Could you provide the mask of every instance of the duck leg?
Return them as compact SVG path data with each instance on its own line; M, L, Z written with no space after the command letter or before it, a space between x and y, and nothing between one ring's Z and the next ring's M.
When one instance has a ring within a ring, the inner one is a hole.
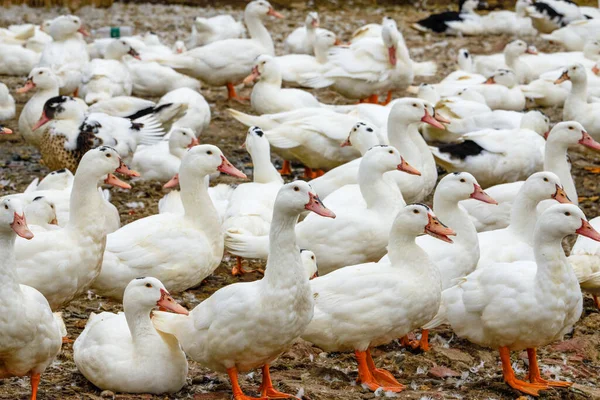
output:
M259 390L261 391L261 396L265 398L272 399L279 399L292 398L300 400L296 396L289 394L283 393L278 391L274 388L271 380L269 368L270 368L268 364L265 364L262 368L263 379Z
M292 174L291 165L290 161L286 160L284 160L282 167L279 171L280 175L285 176L290 175Z
M371 373L376 380L382 385L393 387L397 387L401 389L406 388L396 380L392 373L384 369L377 369L373 360L369 349L367 349L365 353L366 353L366 357L367 365Z
M596 295L594 293L593 298L595 303L598 309L600 309L600 298Z
M41 376L39 373L33 373L30 377L31 393L31 400L36 400L37 396L38 387L40 382Z
M243 102L249 100L249 98L240 96L237 93L233 84L231 83L227 83L226 88L227 86L228 94L228 100L235 100L239 102Z
M374 94L369 97L367 102L370 103L375 104L379 104L378 97L378 95L376 94Z
M423 351L429 351L430 349L428 339L428 335L429 331L424 329L423 328L420 340L412 339L407 335L401 338L400 337L400 342L401 346L406 347L410 347L413 349L419 349Z
M377 389L381 388L385 391L395 392L399 392L403 390L403 387L398 387L384 386L379 383L373 375L369 368L367 360L367 352L363 351L355 350L355 356L357 360L358 364L358 374L359 374L357 382L361 383L367 387L372 391L376 391Z
M541 377L537 359L536 348L528 348L527 351L529 363L529 379L531 383L544 384L553 387L569 387L573 385L573 382L555 381L550 381L546 380Z
M390 103L392 99L392 92L391 90L387 92L387 94L386 99L382 102L378 104L383 105L385 105L384 106Z
M539 396L539 391L549 389L549 385L538 383L530 383L517 379L512 368L510 357L510 350L506 347L499 347L500 358L501 357L504 380L509 386L526 394L533 396Z
M251 397L245 395L239 385L238 378L238 373L237 368L234 367L227 369L227 373L230 379L232 385L232 389L233 395L234 400L268 400L264 397L258 398Z
M236 265L232 268L231 273L234 276L241 276L247 273L255 272L255 270L245 270L242 265L242 257L238 256L236 256Z

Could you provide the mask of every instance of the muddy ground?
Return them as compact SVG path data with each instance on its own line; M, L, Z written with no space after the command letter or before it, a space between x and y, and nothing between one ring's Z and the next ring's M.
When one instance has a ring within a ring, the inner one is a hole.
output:
M495 351L478 347L455 337L448 328L440 328L432 332L433 350L425 354L402 349L397 342L375 349L373 354L378 365L389 369L409 388L398 396L409 399L515 399L521 395L502 383L498 357ZM272 366L272 374L278 390L302 394L304 399L321 400L371 399L377 396L356 385L357 370L351 354L325 353L305 342L299 342ZM572 389L549 390L541 395L542 399L600 399L599 379L600 373L600 313L586 296L584 313L573 334L566 337L564 342L547 346L539 351L544 376L578 382ZM121 395L103 392L91 384L77 371L72 358L72 344L65 344L60 355L43 376L39 399L178 399L223 400L231 398L230 385L226 376L212 372L191 361L187 385L178 393L169 396ZM93 28L109 25L132 25L139 31L153 30L171 44L176 38L185 38L193 16L229 13L241 18L241 9L150 5L116 4L110 9L83 8L77 12L88 27ZM474 53L500 52L511 37L475 38L452 38L423 35L404 27L406 39L415 60L436 60L440 71L433 81L438 80L454 68L454 57L458 48L467 47ZM240 147L247 129L226 115L225 109L230 106L250 113L250 106L227 102L225 89L217 88L203 88L202 92L211 105L213 118L209 129L201 136L201 142L217 144L232 162L250 174L250 158ZM23 190L33 178L44 176L49 171L39 163L39 152L24 143L18 134L0 141L0 195ZM426 14L409 7L373 6L365 8L320 9L322 25L334 31L343 39L347 39L354 29L366 23L379 22L384 15L392 16L405 27ZM158 182L138 183L129 191L113 190L113 201L119 209L123 224L156 212L158 200L166 193ZM598 179L583 167L600 164L600 156L575 151L571 154L574 174L583 209L590 218L598 215ZM75 340L84 326L90 312L121 310L121 305L90 294L73 302L63 311L70 337ZM239 280L228 273L232 265L227 254L222 264L200 288L186 292L176 297L190 309L219 288ZM34 22L63 13L60 9L43 10L39 9L14 8L0 12L0 27L15 23ZM304 19L305 9L281 9L287 18L282 21L270 21L268 25L281 52L283 38ZM0 380L0 399L27 399L30 390L28 379ZM260 380L260 372L241 376L241 384L248 394L256 395ZM344 99L332 92L325 90L316 93L322 102L344 104ZM24 78L0 77L0 81L8 85L12 92L23 83ZM520 373L524 372L526 358L524 354L513 354L513 360ZM560 120L561 110L545 109L554 123ZM540 40L532 41L542 51L556 51ZM19 112L29 95L15 95ZM16 131L17 120L10 120L5 124ZM242 279L252 280L260 278L258 274L249 274Z

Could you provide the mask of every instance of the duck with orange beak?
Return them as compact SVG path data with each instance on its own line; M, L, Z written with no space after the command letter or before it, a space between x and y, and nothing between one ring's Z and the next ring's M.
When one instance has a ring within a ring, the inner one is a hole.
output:
M1 125L0 126L0 135L9 135L13 133L14 132L10 129Z
M176 302L158 279L150 277L143 277L132 280L126 287L123 302L124 313L116 313L104 312L99 314L91 313L84 330L73 344L73 357L78 370L99 389L127 393L150 393L157 394L178 392L185 384L188 370L187 358L176 340L160 334L152 325L152 313L157 310L188 316L189 311Z

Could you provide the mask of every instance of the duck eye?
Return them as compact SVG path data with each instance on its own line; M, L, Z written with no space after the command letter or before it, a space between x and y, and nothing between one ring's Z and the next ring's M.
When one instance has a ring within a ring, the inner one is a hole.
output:
M5 205L4 207L7 211L9 209L8 205Z
M571 126L567 129L572 130L575 128L572 126Z
M311 256L311 260L315 260L315 256Z
M298 186L294 186L294 189L293 187L294 191L298 192L300 190Z
M208 152L207 150L207 154L209 155L212 155L213 153L213 152L209 150Z
M461 183L465 183L467 181L463 178L461 178L460 181Z
M183 136L184 136L188 135L184 132L182 132Z
M546 182L548 182L548 178L544 178L542 179Z
M153 284L148 283L147 284L146 282L145 287L150 288L154 287L151 285Z
M415 209L416 210L413 210L414 215L415 214L419 214L420 213L419 210Z
M111 158L111 154L106 154L107 159L108 158Z
M415 103L413 103L412 105L413 107L417 107L419 106Z
M564 215L567 216L571 216L571 213L569 212L565 212Z
M393 154L394 153L393 150L389 150L389 154Z

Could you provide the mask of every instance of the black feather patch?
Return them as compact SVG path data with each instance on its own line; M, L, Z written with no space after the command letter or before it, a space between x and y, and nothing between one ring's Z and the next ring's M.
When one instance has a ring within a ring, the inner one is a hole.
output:
M542 2L537 2L532 5L536 10L538 12L552 21L559 24L563 24L564 15L556 10L546 3Z
M132 122L131 125L131 129L138 131L140 131L144 126L144 124L142 123L138 123Z
M146 108L138 111L135 113L131 115L126 117L127 119L134 120L153 113L155 112L155 107L151 106L151 107Z
M465 140L464 142L456 144L450 144L439 147L439 150L444 153L449 153L453 157L463 160L468 157L477 155L483 152L485 149L472 140Z
M34 198L33 201L38 201L44 198L43 196L38 196Z
M442 33L446 32L449 28L446 22L458 21L462 21L463 19L460 13L451 11L431 15L424 19L417 22L417 24L427 29L437 33Z
M47 100L44 106L44 114L50 119L55 119L56 115L64 111L63 104L71 98L67 96L56 96Z

